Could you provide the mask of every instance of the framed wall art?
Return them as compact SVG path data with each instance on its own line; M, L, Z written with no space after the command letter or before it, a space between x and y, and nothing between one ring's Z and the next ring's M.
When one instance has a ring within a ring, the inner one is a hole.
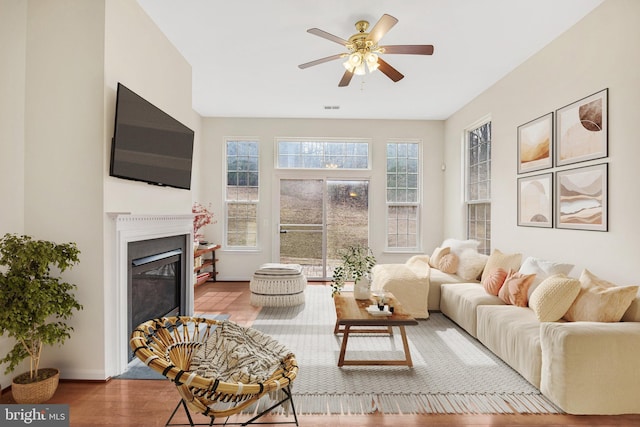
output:
M552 166L553 156L553 111L518 127L518 173L524 173L548 168Z
M557 110L556 115L556 166L560 166L606 157L608 153L608 88L596 93Z
M608 223L608 163L570 169L556 172L556 208L557 228L564 228L584 230L607 231Z
M553 173L545 173L545 174L523 177L518 178L518 226L525 226L551 228L553 225Z

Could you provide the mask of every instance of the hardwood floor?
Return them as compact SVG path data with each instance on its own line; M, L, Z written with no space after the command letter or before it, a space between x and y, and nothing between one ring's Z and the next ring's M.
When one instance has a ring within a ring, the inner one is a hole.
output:
M75 427L96 426L164 426L178 401L178 395L173 384L168 381L148 380L114 380L104 382L78 381L62 381L55 396L49 403L65 403L70 405L70 425ZM392 426L413 427L430 425L437 426L627 426L640 426L640 415L604 416L538 415L374 415L335 415L329 416L299 415L299 425L311 427L330 426ZM249 305L249 288L247 282L209 282L196 288L195 313L229 313L232 321L250 326L260 309ZM10 392L5 392L0 398L0 404L13 403ZM180 411L172 423L186 422L186 418ZM291 421L293 417L283 418L270 417L262 420ZM208 417L198 416L193 420L198 423L208 422Z

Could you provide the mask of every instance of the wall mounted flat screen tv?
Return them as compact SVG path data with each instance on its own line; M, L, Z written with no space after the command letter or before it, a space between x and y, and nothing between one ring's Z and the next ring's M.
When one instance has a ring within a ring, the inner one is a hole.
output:
M193 151L194 132L120 83L118 83L115 122L110 164L110 176L144 182L161 186L168 186L184 189L190 189Z

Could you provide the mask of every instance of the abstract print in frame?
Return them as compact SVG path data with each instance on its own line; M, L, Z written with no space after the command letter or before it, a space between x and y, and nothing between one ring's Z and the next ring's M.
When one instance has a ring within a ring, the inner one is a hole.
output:
M560 166L606 157L608 149L608 88L573 103L556 111L556 139L557 143L556 150L556 166Z
M548 168L552 166L553 152L553 111L518 127L518 173L525 173Z
M539 175L518 178L518 226L525 226L549 228L553 227L553 200L552 196L553 188L552 181L553 173L547 173Z
M608 191L608 163L565 170L556 172L556 192L557 196L556 207L557 228L563 228L584 230L607 231L608 223L607 207Z

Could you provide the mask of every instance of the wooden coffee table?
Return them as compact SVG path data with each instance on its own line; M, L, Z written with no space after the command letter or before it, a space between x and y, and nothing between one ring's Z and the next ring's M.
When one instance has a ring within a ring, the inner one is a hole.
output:
M413 366L405 330L405 325L418 325L417 321L405 312L402 307L391 293L384 293L389 305L393 305L394 313L389 316L375 316L368 313L366 309L369 305L376 303L374 299L366 300L356 300L352 292L342 292L334 297L334 301L337 318L333 334L343 333L343 338L338 363L339 367L346 365L390 365ZM398 327L401 334L405 356L405 360L345 360L345 355L350 334L355 333L385 333L393 336L393 327Z

